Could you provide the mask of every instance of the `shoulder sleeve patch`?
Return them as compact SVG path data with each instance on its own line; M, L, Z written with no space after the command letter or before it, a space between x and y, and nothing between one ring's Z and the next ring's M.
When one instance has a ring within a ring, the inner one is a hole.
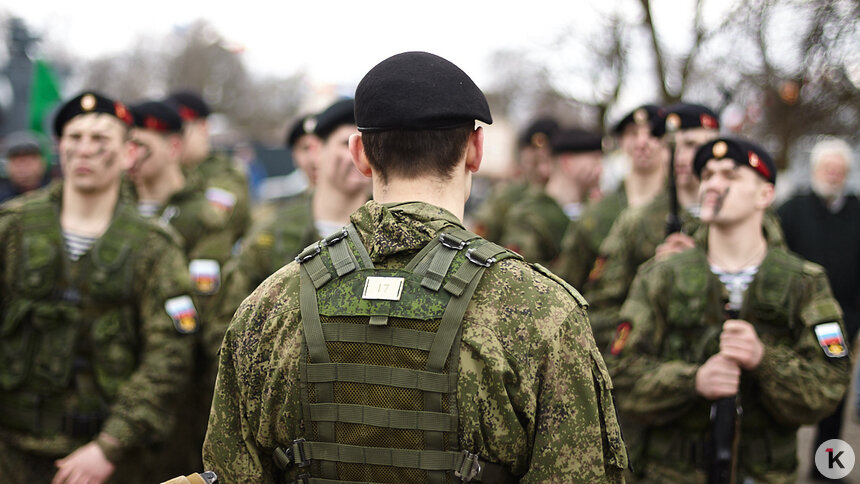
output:
M187 295L183 295L169 299L165 303L165 307L166 311L171 318L177 331L182 334L188 334L197 333L199 326L198 319L198 315L193 303L191 297Z
M621 352L626 344L628 338L632 329L632 324L628 321L622 321L616 328L613 340L610 347L610 354L617 357Z
M206 190L205 195L206 198L212 205L220 210L227 211L231 211L236 204L237 200L236 196L232 193L223 189L215 187L211 187Z
M543 266L537 263L531 263L530 265L543 275L551 279L564 287L567 292L571 294L584 309L588 309L588 304L584 297L580 294L578 290Z
M211 259L194 259L189 264L189 272L196 292L201 295L211 295L217 293L220 287L220 276L221 274L220 265L217 260Z
M847 346L840 324L835 322L820 323L813 327L817 341L828 358L842 358L848 355Z

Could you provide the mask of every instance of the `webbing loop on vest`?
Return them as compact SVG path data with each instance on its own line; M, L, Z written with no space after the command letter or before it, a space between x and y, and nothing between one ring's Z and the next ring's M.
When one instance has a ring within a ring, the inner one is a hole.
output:
M368 365L348 363L308 363L307 368L307 378L310 383L324 383L337 381L391 386L401 388L412 388L424 391L440 393L450 393L452 389L447 375L428 371L406 369L374 365Z
M401 429L452 432L457 432L457 418L453 415L441 415L436 412L430 412L392 409L348 404L326 403L310 404L311 419L315 421L325 421L340 422Z
M422 286L433 291L438 291L455 257L469 242L458 238L449 234L443 233L439 237L439 247L434 250L432 257L421 282Z

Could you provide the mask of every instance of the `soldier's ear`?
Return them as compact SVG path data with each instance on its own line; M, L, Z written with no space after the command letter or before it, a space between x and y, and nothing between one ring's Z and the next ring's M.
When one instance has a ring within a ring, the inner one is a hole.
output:
M466 152L466 167L470 172L474 173L479 170L483 155L483 147L484 137L483 128L480 126L473 130L469 137Z
M367 177L371 177L372 171L370 164L368 161L364 150L362 138L360 133L356 134L352 134L349 139L349 149L354 165L360 173Z

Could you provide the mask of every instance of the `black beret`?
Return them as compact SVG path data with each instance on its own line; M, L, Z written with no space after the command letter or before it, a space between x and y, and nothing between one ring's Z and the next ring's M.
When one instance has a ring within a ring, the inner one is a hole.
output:
M297 119L292 125L287 134L286 145L287 148L292 149L299 138L305 135L314 133L317 123L315 115L306 115Z
M714 111L707 107L698 104L678 103L664 109L662 115L658 118L652 121L652 135L656 137L662 137L666 132L667 124L673 123L676 130L680 130L696 128L705 128L718 130L720 126L718 116Z
M577 153L598 151L602 151L602 138L600 135L580 129L565 129L557 129L553 134L550 140L551 147L553 154L566 153Z
M174 107L184 121L193 121L197 119L205 119L211 112L210 108L204 100L197 94L190 91L178 91L171 94L165 101Z
M55 136L62 137L62 131L66 123L76 116L83 114L96 113L103 113L112 115L116 117L128 126L132 126L133 120L132 115L125 105L118 101L113 100L95 92L89 91L82 93L68 101L60 107L55 116L53 125Z
M555 119L548 117L543 117L535 120L524 130L519 139L519 148L530 146L540 148L548 145L553 134L558 128L558 123Z
M468 75L447 59L425 52L405 52L385 59L370 70L358 84L355 99L355 117L359 131L414 130L437 130L453 128L478 120L491 124L492 119L486 98Z
M776 183L776 168L773 159L763 148L749 141L733 138L719 138L702 145L696 152L693 165L694 171L697 177L701 177L701 172L707 162L712 159L721 159L728 158L733 160L738 166L748 166L770 183Z
M136 127L153 130L162 133L177 133L181 131L183 120L175 109L166 103L155 101L147 101L135 105L130 108L134 118L134 124Z
M337 101L316 116L316 126L313 133L324 140L339 127L343 125L355 125L355 104L354 100L350 98Z
M659 106L651 104L645 104L631 111L617 123L613 129L613 132L617 135L622 134L626 127L632 123L650 125L652 121L659 117L663 110Z
M6 157L10 157L35 154L41 154L42 150L40 142L34 133L30 131L16 131L5 136L2 144L3 152Z

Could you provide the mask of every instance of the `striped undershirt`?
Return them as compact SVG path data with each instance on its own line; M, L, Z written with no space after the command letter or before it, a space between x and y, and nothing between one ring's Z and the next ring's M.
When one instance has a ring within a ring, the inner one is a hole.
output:
M729 294L729 301L730 307L737 308L741 307L743 300L743 295L756 274L758 270L759 266L751 266L736 272L727 272L716 266L710 265L711 270L720 280L727 289Z
M67 252L71 260L76 261L80 259L95 243L97 241L98 237L85 236L72 233L67 231L63 231L63 235Z
M159 213L161 206L160 202L146 201L138 201L138 209L140 214L145 217L153 217Z

